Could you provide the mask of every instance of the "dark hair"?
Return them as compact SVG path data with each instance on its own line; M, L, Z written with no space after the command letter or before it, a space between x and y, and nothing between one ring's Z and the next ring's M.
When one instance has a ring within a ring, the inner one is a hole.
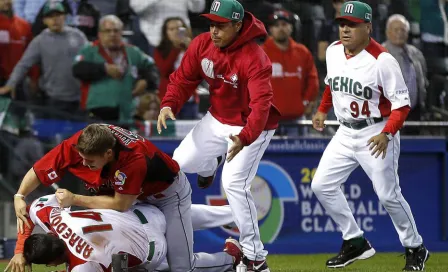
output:
M65 244L62 240L55 236L51 234L33 234L25 240L24 246L24 250L23 254L26 261L30 264L48 264L53 263L62 258L65 254L66 249Z
M107 126L98 124L90 124L85 128L79 137L76 149L80 152L86 155L104 155L108 149L113 149L114 145L115 147L116 140L109 128Z
M161 32L162 34L162 38L160 43L157 47L157 49L161 54L164 59L168 56L171 51L173 47L172 43L169 39L167 33L167 28L168 24L170 21L174 21L176 20L181 21L183 27L187 29L187 35L191 37L191 33L188 26L186 24L184 20L180 17L170 17L166 19L165 19L164 23L163 23Z

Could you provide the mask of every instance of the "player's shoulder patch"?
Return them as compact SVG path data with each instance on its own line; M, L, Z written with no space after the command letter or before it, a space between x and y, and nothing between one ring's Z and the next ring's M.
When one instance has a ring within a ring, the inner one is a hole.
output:
M383 53L387 53L388 52L386 48L385 48L377 42L375 40L371 39L371 40L368 46L367 46L365 50L376 59Z

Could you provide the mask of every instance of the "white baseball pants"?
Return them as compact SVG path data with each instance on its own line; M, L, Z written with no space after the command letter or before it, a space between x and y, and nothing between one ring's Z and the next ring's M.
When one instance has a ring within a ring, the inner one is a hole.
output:
M259 163L273 135L275 130L263 131L256 141L250 145L243 148L237 156L230 162L225 162L222 173L222 184L232 211L234 220L240 232L240 242L246 257L252 260L263 260L267 257L267 252L264 248L260 238L256 209L254 201L250 191L251 183L257 171ZM197 125L192 129L174 152L173 159L179 163L181 170L187 173L197 173L203 176L211 176L218 167L216 158L226 153L232 144L229 140L229 134L238 135L243 127L223 124L218 121L208 112Z
M422 238L419 234L409 205L402 195L397 171L400 152L400 138L399 131L388 145L385 159L382 159L382 154L377 158L372 156L367 143L370 138L379 134L385 126L386 120L359 130L355 130L341 125L324 152L312 182L311 187L316 196L327 212L337 224L342 232L343 239L347 240L364 235L362 230L358 226L340 187L347 179L352 171L360 165L373 183L373 187L381 203L390 215L403 246L413 248L422 244Z

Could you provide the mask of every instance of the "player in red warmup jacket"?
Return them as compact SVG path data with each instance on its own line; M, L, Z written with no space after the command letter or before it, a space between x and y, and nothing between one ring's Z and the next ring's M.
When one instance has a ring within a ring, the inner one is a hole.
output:
M190 44L179 67L170 77L170 83L161 104L162 108L158 120L158 129L160 134L162 126L166 128L165 119L174 117L196 89L199 83L205 80L209 85L211 107L209 111L184 139L174 153L173 158L179 163L181 170L187 173L198 173L198 187L208 188L212 183L220 164L224 163L222 174L222 183L240 233L239 241L245 256L244 260L249 271L268 272L269 268L266 262L267 252L261 242L255 204L250 189L252 180L255 176L260 161L278 125L280 113L273 104L273 91L270 81L272 73L272 65L267 55L257 43L257 39L267 35L264 25L249 12L245 12L243 7L237 0L214 0L208 14L203 14L210 22L210 32L199 35Z

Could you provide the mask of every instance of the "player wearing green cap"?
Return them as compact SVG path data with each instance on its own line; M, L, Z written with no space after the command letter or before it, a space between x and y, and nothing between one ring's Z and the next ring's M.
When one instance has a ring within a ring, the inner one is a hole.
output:
M360 165L370 179L381 203L390 215L402 245L405 249L406 261L403 271L417 271L424 270L425 264L429 257L429 252L423 244L422 238L419 234L409 205L402 195L397 171L400 148L400 130L410 110L409 92L397 61L379 44L370 37L372 30L372 10L369 5L358 1L351 1L343 4L338 18L340 39L329 46L326 53L327 75L325 79L326 87L321 104L313 119L313 127L322 132L329 109L334 106L334 111L341 125L324 152L312 182L313 191L328 213L337 224L342 233L343 243L338 255L328 260L326 266L334 268L344 267L355 261L373 257L375 251L356 222L341 188L351 172Z
M222 183L236 223L240 232L239 242L230 238L226 244L226 251L237 259L244 253L244 261L248 267L248 271L265 272L270 271L266 262L267 252L261 242L255 204L250 189L260 161L277 127L280 114L273 104L273 92L270 82L272 67L270 60L256 40L267 35L264 25L249 12L245 12L243 7L237 0L215 0L211 5L209 13L201 15L209 19L210 32L201 34L192 41L183 58L181 65L170 77L170 83L161 104L162 108L158 120L158 130L160 134L162 126L166 128L166 118L174 119L181 107L195 91L198 84L205 80L209 85L211 107L205 116L186 137L174 152L173 159L177 161L184 172L191 173L198 173L198 186L205 189L212 184L217 168L223 162Z

